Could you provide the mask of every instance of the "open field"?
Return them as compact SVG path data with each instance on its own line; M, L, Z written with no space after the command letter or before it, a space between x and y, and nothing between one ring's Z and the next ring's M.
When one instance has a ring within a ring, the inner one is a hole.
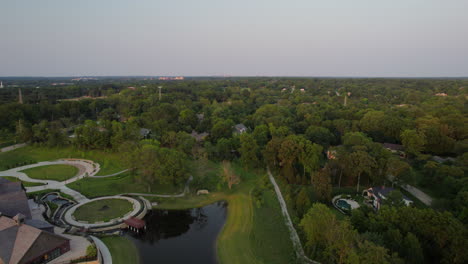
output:
M36 163L42 161L49 161L64 158L79 158L92 160L100 164L101 168L97 175L106 175L116 173L125 169L127 169L121 160L118 153L93 150L88 151L78 150L72 147L53 148L34 146L27 146L15 150L4 153L0 153L0 170L5 170L27 164Z
M61 164L57 165L51 165L36 167L20 171L26 174L31 178L36 179L46 180L63 181L67 180L77 175L79 170L75 167L70 165L64 165Z
M132 204L126 200L120 199L105 199L91 202L83 205L77 208L73 215L77 221L86 221L90 223L101 221L107 221L124 215L132 210Z
M2 176L0 177L8 180L12 182L16 182L21 181L24 187L40 186L44 184L40 183L38 183L22 181L15 177L6 176Z
M139 262L139 255L138 250L132 241L124 237L114 236L109 237L102 237L101 240L105 243L109 250L112 256L112 264L127 264L131 263L138 264Z
M104 196L114 195L133 192L142 193L149 193L147 185L138 182L132 174L132 172L127 172L116 176L104 178L85 178L69 184L66 186L81 193L89 198ZM152 186L151 193L164 194L182 193L183 187L177 187L170 185L162 185L157 183Z

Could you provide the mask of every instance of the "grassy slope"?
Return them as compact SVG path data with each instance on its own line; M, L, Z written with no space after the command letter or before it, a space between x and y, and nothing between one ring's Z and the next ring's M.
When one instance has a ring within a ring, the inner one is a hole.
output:
M123 165L118 153L114 153L94 150L90 151L84 151L75 149L71 147L56 148L52 148L32 146L27 146L15 150L3 153L0 153L0 170L4 170L16 167L23 163L27 163L29 164L41 161L49 161L64 158L80 158L92 160L100 164L101 168L97 175L106 175L118 172L127 169Z
M78 191L89 198L132 192L145 193L149 193L147 186L143 184L138 183L131 174L131 172L127 172L116 176L104 178L87 178L68 184L67 187L74 189ZM152 193L163 194L169 194L180 193L183 188L170 185L153 184L151 191Z
M57 165L52 165L37 167L32 168L21 171L27 174L31 178L36 179L51 180L60 181L64 181L73 177L76 176L79 170L75 167L70 165L64 165L61 164Z
M287 228L279 208L279 204L272 190L266 190L264 196L264 204L260 207L255 206L252 199L251 190L259 184L260 176L263 172L254 173L245 171L234 165L235 172L242 176L242 182L238 185L234 186L232 190L224 190L201 196L191 195L183 198L171 199L155 199L160 203L156 208L167 209L184 209L204 206L219 200L224 200L228 202L228 210L226 222L217 240L217 252L219 263L290 263L294 262L294 252ZM211 171L215 166L219 169L219 165L213 166L213 164L205 163L206 166L211 166L207 170ZM198 173L194 172L194 177Z
M24 187L40 186L44 184L31 182L22 181L15 177L5 176L0 176L3 178L8 180L12 182L16 182L20 181L22 182Z
M137 249L133 242L126 238L122 237L113 236L111 237L105 237L100 239L106 244L110 251L112 256L112 260L113 264L120 264L139 263L139 254Z
M91 202L78 207L74 213L75 219L82 221L87 221L91 223L99 221L107 221L124 215L132 210L132 204L126 200L120 199L108 199L104 200L100 200ZM104 210L103 207L109 207Z

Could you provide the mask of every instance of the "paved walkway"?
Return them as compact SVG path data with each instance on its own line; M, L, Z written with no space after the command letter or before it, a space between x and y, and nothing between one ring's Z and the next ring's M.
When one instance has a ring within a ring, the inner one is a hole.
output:
M19 148L23 147L27 145L27 143L20 143L22 144L17 144L6 147L0 149L0 152L6 152L14 150L18 148Z
M114 196L109 196L97 198L83 202L73 206L66 211L62 219L67 223L74 226L88 228L97 228L107 226L111 224L116 224L131 217L135 217L140 212L144 205L140 202L134 198L123 196L118 195ZM78 221L74 218L73 214L79 207L92 202L100 200L106 200L108 199L123 199L128 201L132 204L133 208L131 212L129 212L123 216L106 222L89 223L82 221Z
M299 260L304 263L309 263L318 264L319 262L314 261L308 258L305 254L299 237L295 229L288 212L286 203L276 182L268 167L267 167L267 172L270 180L274 187L278 200L280 204L283 215L285 218L287 226L290 232L290 236L294 247L296 251L296 255Z
M91 175L88 177L95 178L104 178L116 176L126 172L130 170L131 169L127 169L123 170L119 172L112 174L100 176L96 175Z
M10 176L15 177L23 181L39 183L45 184L40 186L26 187L26 192L33 192L45 190L50 189L59 190L62 192L72 196L78 203L90 200L84 196L80 193L65 186L66 185L91 175L95 175L98 171L96 169L97 165L91 161L86 160L72 159L64 159L62 160L41 162L34 164L27 165L0 172L0 176ZM58 165L58 164L75 166L79 169L79 173L75 176L63 182L48 180L32 179L26 174L20 171L36 167L51 165Z
M101 240L96 237L92 236L90 236L96 245L96 246L101 253L102 259L102 263L107 264L112 264L112 259L111 254L108 248Z
M84 237L80 236L69 235L64 233L64 228L54 227L54 233L70 239L70 251L69 251L57 258L50 262L51 264L56 263L67 263L73 259L77 259L81 257L86 256L86 253L87 247L92 244Z
M422 191L415 187L410 185L403 185L405 184L401 185L402 188L410 193L418 199L427 206L431 206L432 202L432 198L428 195Z

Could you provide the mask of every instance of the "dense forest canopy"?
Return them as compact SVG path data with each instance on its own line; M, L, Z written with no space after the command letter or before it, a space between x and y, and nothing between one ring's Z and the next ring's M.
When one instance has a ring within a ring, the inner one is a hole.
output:
M327 263L353 263L367 261L374 263L462 263L467 261L468 187L468 79L362 79L332 78L189 78L183 81L160 81L149 78L104 78L76 81L69 79L5 79L6 88L0 90L0 138L14 138L14 142L29 142L50 147L72 145L80 149L98 149L123 153L126 164L137 164L138 180L150 184L156 181L177 184L183 183L189 171L185 161L202 158L218 161L238 161L246 168L269 168L277 174L286 187L285 195L297 214L295 222L304 231L301 235L307 242L307 251L310 256ZM377 213L360 209L348 220L341 221L319 204L312 204L311 191L317 202L329 203L336 188L351 187L359 193L366 186L411 184L429 190L436 199L432 208L406 208L395 199ZM400 147L405 154L391 153L388 146ZM332 233L316 233L317 227ZM335 238L340 235L344 238L339 245ZM450 236L443 236L448 224ZM406 246L398 245L401 240Z

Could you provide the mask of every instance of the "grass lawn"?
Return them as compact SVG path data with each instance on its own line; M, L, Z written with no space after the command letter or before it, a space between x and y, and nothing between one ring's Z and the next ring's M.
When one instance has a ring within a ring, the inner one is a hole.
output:
M40 186L44 184L41 183L38 183L22 181L19 179L15 177L5 176L1 176L1 178L3 178L12 182L22 182L24 187Z
M115 173L127 169L123 164L118 153L93 150L85 151L76 149L72 147L53 148L34 146L28 146L4 153L0 153L0 170L5 170L26 164L30 164L42 161L49 161L64 158L79 158L92 160L100 164L101 168L97 175L106 175Z
M112 256L112 260L113 264L126 264L130 263L139 264L139 255L138 250L131 240L124 237L116 236L109 237L104 237L100 239L106 244Z
M79 170L75 167L70 165L59 164L57 165L51 165L36 167L24 170L22 172L27 174L30 178L37 179L47 180L64 181L73 177L77 175Z
M183 187L178 187L171 185L154 184L149 193L147 185L138 183L130 171L116 176L104 178L85 178L66 185L68 187L78 191L89 198L127 193L133 192L142 193L173 194L182 192Z
M132 205L129 201L122 199L105 199L91 202L83 205L77 208L73 215L77 221L86 221L92 223L102 221L107 221L124 215L129 212L133 209Z
M286 226L284 218L281 212L280 206L276 196L273 190L270 189L263 192L263 204L260 206L254 205L253 231L250 238L252 249L261 261L263 263L279 264L286 263L295 263L296 258L292 242L289 235L289 231Z

